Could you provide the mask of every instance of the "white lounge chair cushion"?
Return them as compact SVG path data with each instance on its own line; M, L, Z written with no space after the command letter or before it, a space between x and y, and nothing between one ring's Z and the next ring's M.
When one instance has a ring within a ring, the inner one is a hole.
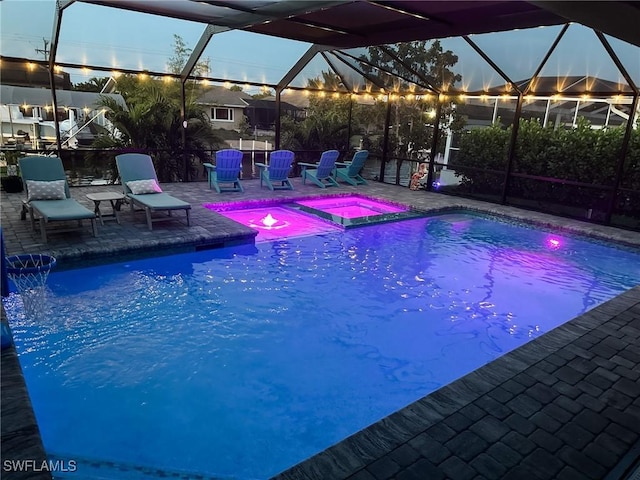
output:
M127 185L131 191L135 195L148 194L159 193L163 193L161 188L155 179L149 179L147 180L138 180L126 182Z
M44 181L26 180L28 193L28 202L39 200L59 200L66 199L65 180Z

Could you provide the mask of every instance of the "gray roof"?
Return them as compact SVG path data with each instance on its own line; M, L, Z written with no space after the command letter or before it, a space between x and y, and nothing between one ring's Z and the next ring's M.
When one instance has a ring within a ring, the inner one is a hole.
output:
M40 106L53 105L51 90L47 88L38 88L7 85L0 85L0 100L2 104L6 104ZM123 98L120 94L102 94L95 92L86 92L71 90L56 90L57 104L62 107L90 108L94 109L98 106L97 102L101 96L111 97L124 106L126 105Z
M253 98L248 94L241 91L233 91L223 87L217 86L212 86L196 100L198 104L245 108L248 104L246 100Z

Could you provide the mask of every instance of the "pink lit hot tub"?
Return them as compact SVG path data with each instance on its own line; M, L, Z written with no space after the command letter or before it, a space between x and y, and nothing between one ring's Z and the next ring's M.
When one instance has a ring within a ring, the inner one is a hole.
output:
M321 234L353 227L418 217L423 215L405 206L373 198L356 195L333 195L322 197L260 202L255 201L212 204L206 204L205 207L242 224L258 230L256 242L269 241L277 239Z
M246 208L241 208L219 211L218 213L249 227L259 230L255 241L270 241L278 239L319 234L343 230L340 226L295 210L281 206L268 206L270 207Z
M345 196L343 197L323 197L296 201L295 203L302 206L317 210L346 219L351 219L365 217L375 217L386 214L405 212L409 211L409 207L392 204L377 200L356 196Z

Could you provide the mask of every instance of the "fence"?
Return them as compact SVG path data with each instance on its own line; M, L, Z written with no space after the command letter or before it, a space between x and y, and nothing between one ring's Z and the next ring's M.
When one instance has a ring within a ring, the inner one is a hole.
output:
M430 185L427 184L428 175L422 170L425 160L402 157L391 157L385 162L379 154L372 152L362 175L367 179L419 190L428 190L501 204L506 189L505 203L527 209L640 231L640 192L635 185L623 182L617 187L514 172L507 173L506 169L493 169L463 164L455 158L447 163L435 161ZM61 156L71 186L109 184L118 182L114 159L119 151L84 149L62 150ZM269 154L267 149L244 150L242 179L258 178L258 171L254 164L264 162ZM156 160L170 158L174 163L166 171L175 176L170 179L161 177L161 181L182 181L185 169L183 159L175 159L167 152L148 152ZM194 155L187 153L189 176L187 181L204 181L206 177L202 162ZM316 162L320 157L321 151L296 151L296 163L291 176L300 176L299 162ZM1 149L13 159L28 154L52 155L51 151ZM482 188L475 188L464 180L472 174L483 177ZM348 159L350 153L342 152L341 160ZM215 151L210 151L206 154L214 159Z

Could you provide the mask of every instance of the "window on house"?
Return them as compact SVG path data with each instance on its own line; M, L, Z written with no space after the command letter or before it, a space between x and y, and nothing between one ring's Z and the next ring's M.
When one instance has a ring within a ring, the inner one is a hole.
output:
M28 105L21 105L20 104L19 109L21 113L22 111L23 117L27 118L28 117L33 117L33 107Z
M217 108L212 108L212 114L211 116L213 120L220 121L226 121L233 122L233 109L229 108L221 108L215 107Z

